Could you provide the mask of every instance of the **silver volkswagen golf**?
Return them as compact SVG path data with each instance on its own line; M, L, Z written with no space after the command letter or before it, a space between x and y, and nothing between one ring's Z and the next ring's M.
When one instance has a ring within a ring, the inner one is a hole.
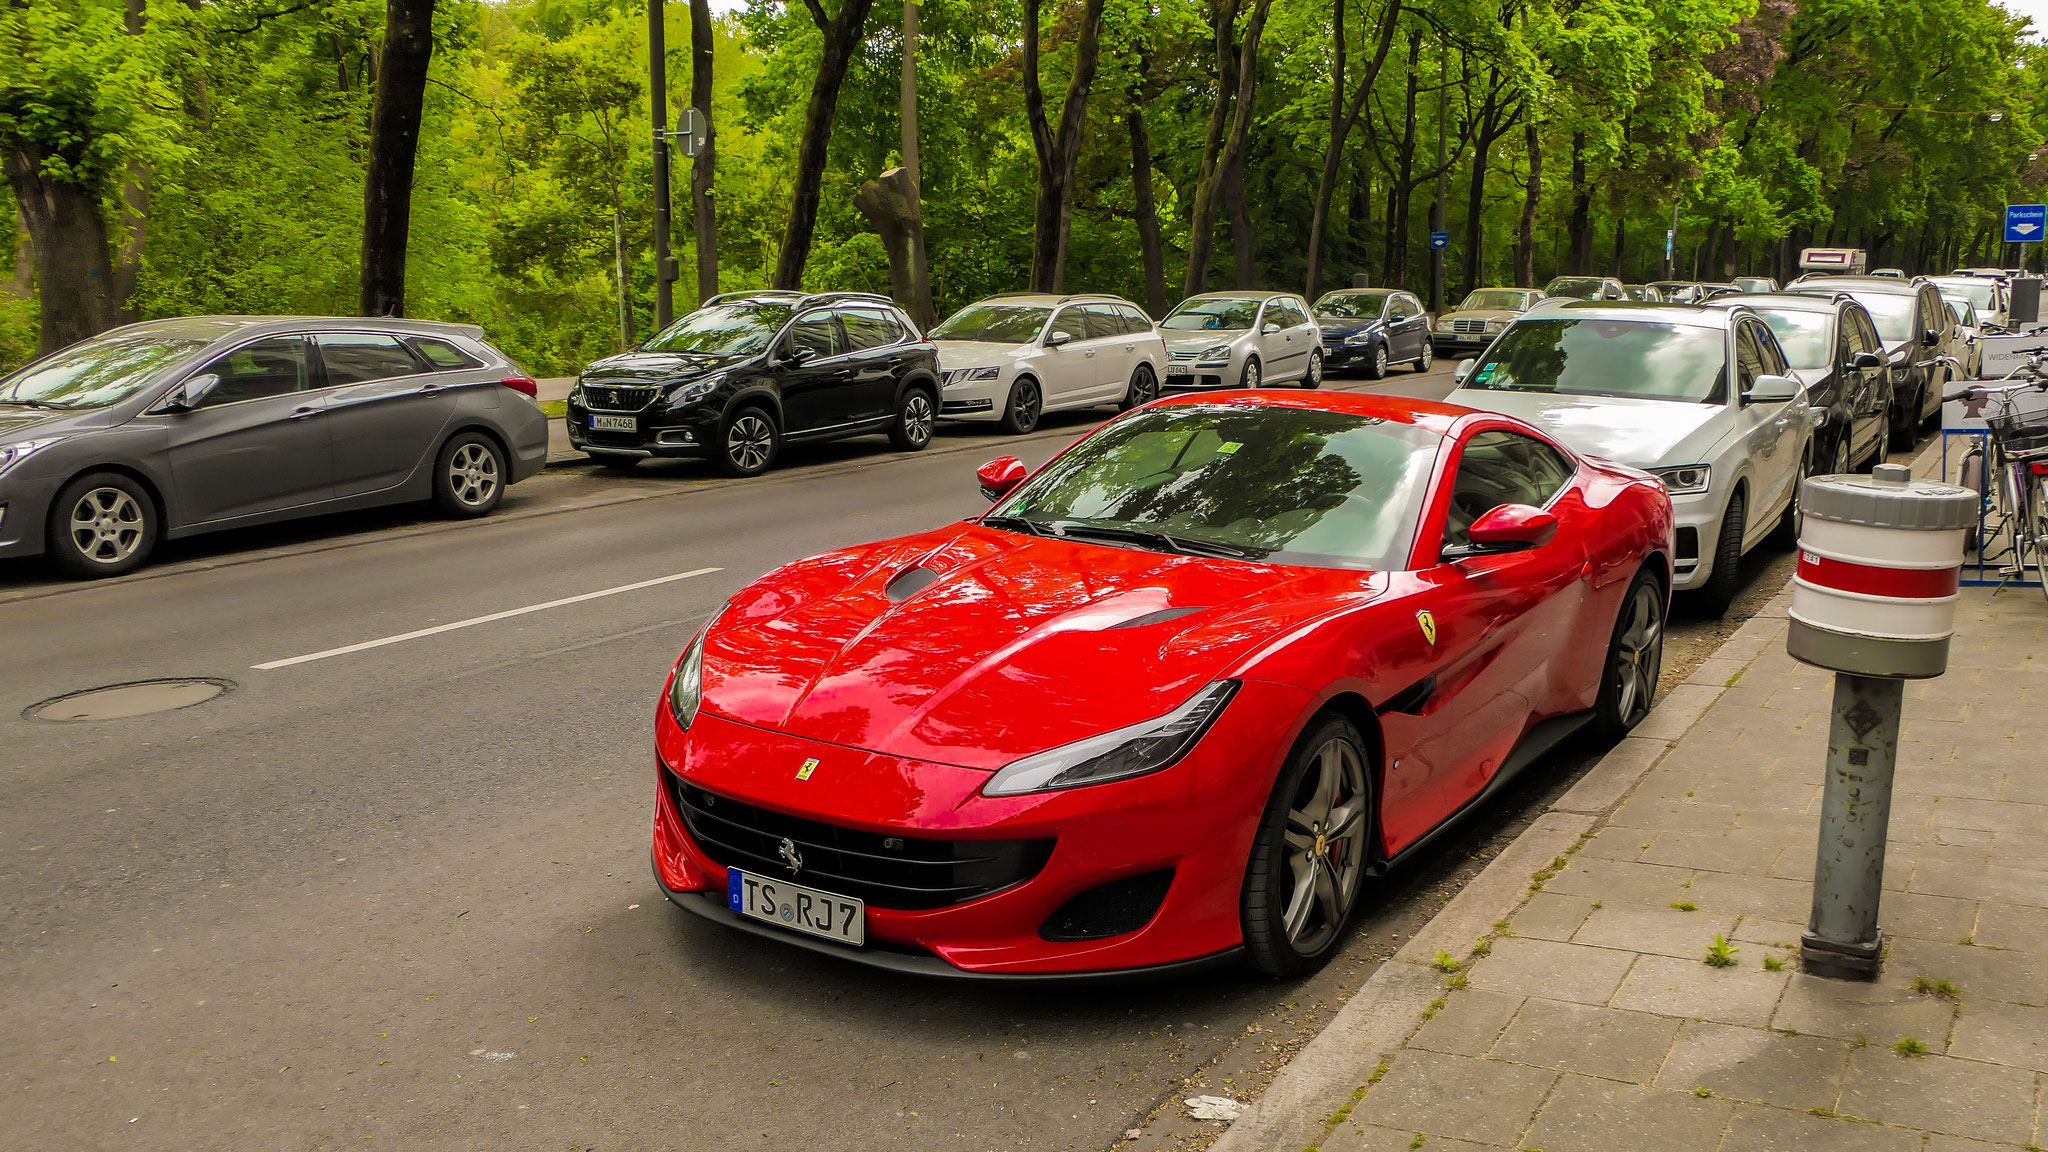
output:
M495 509L506 487L541 470L547 452L547 421L535 402L536 383L472 326L382 318L192 317L128 325L60 350L0 380L0 558L45 554L56 567L76 577L114 576L143 564L159 540L342 510L429 499L451 517L477 517Z

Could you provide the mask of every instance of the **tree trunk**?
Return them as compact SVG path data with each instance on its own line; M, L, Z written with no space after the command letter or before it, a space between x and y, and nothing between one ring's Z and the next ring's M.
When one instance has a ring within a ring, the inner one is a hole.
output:
M1524 134L1527 168L1523 202L1519 219L1514 258L1516 284L1525 288L1535 288L1535 250L1534 227L1542 189L1541 167L1542 159L1540 125L1532 118L1524 123Z
M1073 175L1086 116L1087 101L1097 69L1104 0L1085 0L1073 71L1056 132L1047 122L1039 71L1039 34L1040 0L1025 0L1024 55L1025 102L1038 164L1038 174L1030 284L1033 291L1057 292L1063 289L1065 257L1075 194Z
M1230 124L1212 169L1205 172L1195 194L1189 237L1189 260L1182 295L1195 295L1205 287L1213 246L1219 194L1235 206L1232 196L1242 196L1242 161L1247 141L1255 94L1257 52L1272 0L1256 0L1235 63L1235 89ZM1228 26L1217 26L1219 60L1227 54Z
M1306 297L1312 301L1319 295L1322 270L1322 252L1346 142L1389 52L1401 7L1391 0L1383 11L1374 55L1354 93L1347 101L1346 90L1345 0L1334 0L1334 47L1327 136L1322 169L1314 201L1307 244Z
M1483 228L1484 194L1490 151L1493 144L1506 129L1495 121L1498 111L1497 92L1490 87L1482 107L1469 186L1465 227L1461 288L1467 293L1480 286L1480 277L1483 270Z
M931 297L929 271L922 223L919 154L919 110L917 89L918 7L915 0L905 0L903 14L903 41L900 86L901 152L907 187L904 194L909 211L907 244L908 280L904 295L897 297L920 329L930 329L937 319Z
M1624 280L1623 268L1625 249L1628 197L1617 182L1613 196L1614 226L1609 275Z
M1248 198L1244 184L1245 162L1244 149L1239 149L1231 166L1224 173L1223 188L1229 210L1233 255L1233 286L1239 290L1257 288L1255 261L1255 235L1250 217Z
M1593 191L1587 181L1584 152L1585 138L1583 133L1575 133L1571 139L1571 182L1573 197L1567 224L1569 270L1578 275L1592 275L1592 240L1590 224L1590 214Z
M1137 230L1139 234L1146 287L1146 309L1154 318L1163 317L1168 307L1160 227L1153 184L1153 158L1142 107L1133 93L1133 103L1127 121L1132 153L1132 175Z
M636 343L632 305L630 271L625 239L623 211L615 209L612 222L613 230L614 265L619 336L621 349L631 349Z
M1385 284L1400 285L1407 281L1410 232L1410 205L1413 187L1413 163L1418 85L1417 70L1423 34L1418 30L1410 35L1405 96L1405 112L1403 132L1398 149L1397 172L1392 189L1387 235L1387 267Z
M705 141L692 163L690 187L698 296L699 304L719 293L717 217L714 189L717 128L711 116L715 74L714 69L715 34L709 0L691 0L692 55L691 102L705 120Z
M912 246L912 232L917 215L916 187L906 168L896 167L863 184L852 200L854 205L869 221L881 238L890 263L892 297L902 303L915 295L915 271ZM929 326L929 321L919 320L920 326Z
M431 24L436 0L387 0L387 19L373 111L365 187L359 313L368 316L403 316L411 197L424 94L433 45Z
M102 201L97 192L50 176L43 168L47 157L18 143L6 153L5 166L29 240L37 277L40 324L38 353L48 353L98 334L116 323L115 307L107 289L111 282L109 240Z
M1345 246L1344 257L1355 267L1369 272L1371 261L1370 234L1373 186L1371 163L1362 161L1354 166L1352 177L1352 189L1346 219L1348 242Z
M139 281L147 236L148 214L153 178L152 166L138 158L129 158L122 193L122 247L114 265L111 303L119 323L131 322L136 318L130 302ZM124 0L124 25L128 35L139 36L146 30L147 14L143 0Z
M854 51L860 41L873 0L844 0L838 15L828 17L820 0L806 0L806 5L822 37L821 57L805 116L790 214L772 283L776 289L801 289L804 271L813 242L828 147L836 115L836 103Z

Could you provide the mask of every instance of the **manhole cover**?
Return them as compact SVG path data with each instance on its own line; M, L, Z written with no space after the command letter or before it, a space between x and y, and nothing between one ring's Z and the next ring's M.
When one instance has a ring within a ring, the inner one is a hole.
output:
M24 713L25 718L64 722L106 720L133 717L169 711L203 703L233 688L233 682L212 678L183 678L145 681L110 686L67 694L30 706Z

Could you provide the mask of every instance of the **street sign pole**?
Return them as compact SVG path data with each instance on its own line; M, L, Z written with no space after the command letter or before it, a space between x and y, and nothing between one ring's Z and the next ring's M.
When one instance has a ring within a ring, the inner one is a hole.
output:
M650 104L652 124L654 195L653 216L653 238L656 289L654 327L657 332L665 329L672 321L674 264L671 254L671 184L667 119L664 0L648 0Z
M2008 243L2018 246L2018 264L2024 272L2029 262L2028 244L2040 244L2048 233L2048 204L2008 204L2005 211L2004 240Z

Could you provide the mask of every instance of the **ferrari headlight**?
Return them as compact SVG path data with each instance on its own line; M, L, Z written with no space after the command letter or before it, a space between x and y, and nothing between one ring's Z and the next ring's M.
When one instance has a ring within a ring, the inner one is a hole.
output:
M1007 796L1077 787L1140 776L1166 768L1184 756L1223 709L1239 685L1234 681L1215 681L1169 714L1018 760L1000 769L981 789L986 796Z
M701 705L703 654L705 643L711 624L707 622L676 665L669 686L668 701L671 714L680 728L687 730L695 719Z
M1197 358L1198 362L1206 363L1227 361L1232 353L1229 345L1217 345L1204 350Z
M35 440L21 441L0 446L0 473L5 473L14 466L40 450L58 442L62 437L51 437Z
M699 401L712 395L725 378L722 372L688 382L677 387L668 394L666 402L669 406L674 407Z
M1683 494L1704 492L1708 489L1711 476L1711 468L1703 463L1650 469L1672 494Z

